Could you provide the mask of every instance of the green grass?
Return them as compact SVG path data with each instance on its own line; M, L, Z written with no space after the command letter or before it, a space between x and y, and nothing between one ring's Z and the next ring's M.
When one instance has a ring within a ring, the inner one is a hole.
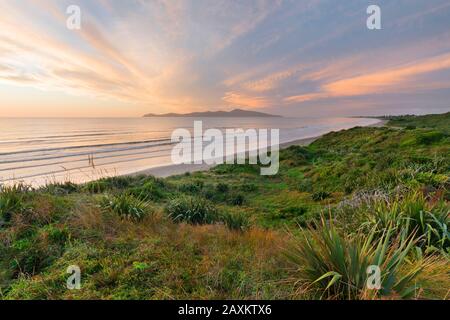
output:
M102 179L79 186L69 183L51 185L35 190L20 186L2 189L0 193L0 298L9 299L303 299L319 298L336 299L420 298L441 299L448 296L449 278L449 185L450 165L449 114L418 117L392 117L386 128L357 128L328 134L307 147L291 147L281 151L279 175L262 177L256 165L222 165L207 171L159 179L148 176L115 177ZM364 268L370 263L380 263L383 268L383 290L369 292L364 286L367 275ZM65 288L67 266L79 265L82 271L82 290L70 291Z

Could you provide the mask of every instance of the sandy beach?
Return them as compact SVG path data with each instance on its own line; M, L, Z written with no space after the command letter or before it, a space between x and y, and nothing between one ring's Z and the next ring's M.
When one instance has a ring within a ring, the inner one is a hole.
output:
M207 170L212 167L206 164L192 165L174 165L171 159L171 147L170 136L175 128L192 128L192 118L162 119L145 118L115 119L105 118L84 120L72 119L57 120L53 119L44 119L30 131L30 121L21 119L3 121L4 131L0 132L1 155L0 168L0 184L14 184L21 183L37 187L52 183L62 183L69 181L76 183L83 183L109 176L120 176L145 174L163 177L198 171ZM276 118L268 120L264 118L212 118L204 119L204 127L215 128L278 128L280 132L280 149L295 145L308 145L328 132L348 129L358 126L380 126L385 122L375 119L348 118L320 118L302 119Z

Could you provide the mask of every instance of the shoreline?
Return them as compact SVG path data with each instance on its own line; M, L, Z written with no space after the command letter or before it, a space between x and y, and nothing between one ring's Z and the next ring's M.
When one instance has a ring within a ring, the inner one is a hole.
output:
M19 178L7 179L0 182L0 186L14 185L19 183L29 185L35 188L38 188L49 184L71 182L78 184L84 184L91 181L95 181L102 178L111 177L149 175L161 178L203 171L207 171L218 165L216 164L209 165L204 163L200 164L173 164L169 161L165 164L157 164L153 167L149 167L145 169L139 169L135 171L131 167L129 171L121 173L114 170L106 171L101 171L83 174L80 179L74 179L69 173L58 176L54 174L30 176ZM281 150L295 145L306 146L321 138L324 135L330 132L335 131L347 130L356 127L382 127L389 121L384 119L376 119L379 121L366 125L355 125L354 127L338 130L331 130L315 136L297 139L290 141L280 143L279 148Z
M204 163L202 164L174 164L165 166L161 166L138 171L134 173L121 175L125 176L151 175L160 178L164 178L172 176L180 175L188 173L193 173L201 171L206 171L216 166L216 164L210 165ZM298 146L307 146L325 135L320 135L313 137L303 138L280 144L280 150L285 149L291 146L297 145ZM366 127L381 127L385 126L388 121L380 119L377 123L365 126Z

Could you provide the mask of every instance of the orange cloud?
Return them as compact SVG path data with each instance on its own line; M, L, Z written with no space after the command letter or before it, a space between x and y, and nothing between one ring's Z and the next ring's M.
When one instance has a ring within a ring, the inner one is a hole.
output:
M384 92L395 92L397 86L410 79L418 75L450 68L450 54L445 54L417 63L405 66L364 75L337 81L324 85L323 88L325 92L332 96L348 96L363 95Z
M287 103L299 103L314 100L337 97L353 96L357 96L382 93L397 92L407 89L417 89L421 88L426 89L441 88L448 87L448 83L444 82L433 84L428 83L420 84L410 82L417 76L450 68L450 54L443 54L422 61L388 69L348 78L327 83L321 86L319 92L290 96L283 99ZM310 74L310 79L319 79L323 77L330 77L330 71L335 68L326 68L321 71Z
M284 101L288 103L300 103L325 98L329 95L322 93L310 93L308 94L298 95L294 96L290 96L285 98Z
M221 99L231 105L236 106L246 107L249 108L261 108L266 107L270 104L268 100L269 99L267 99L263 97L254 97L246 95L233 92L227 92L223 98Z

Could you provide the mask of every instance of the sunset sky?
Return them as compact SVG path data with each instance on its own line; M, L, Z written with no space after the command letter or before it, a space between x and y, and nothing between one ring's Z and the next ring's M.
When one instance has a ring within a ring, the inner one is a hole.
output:
M384 1L346 0L249 0L245 1L217 0L13 0L0 0L0 117L28 116L55 117L140 116L145 113L182 112L209 110L251 109L291 116L362 115L441 112L450 110L450 0L388 0ZM367 7L370 3L380 5L382 12L382 30L366 29ZM79 5L82 13L81 30L69 30L66 26L66 8L71 4Z

